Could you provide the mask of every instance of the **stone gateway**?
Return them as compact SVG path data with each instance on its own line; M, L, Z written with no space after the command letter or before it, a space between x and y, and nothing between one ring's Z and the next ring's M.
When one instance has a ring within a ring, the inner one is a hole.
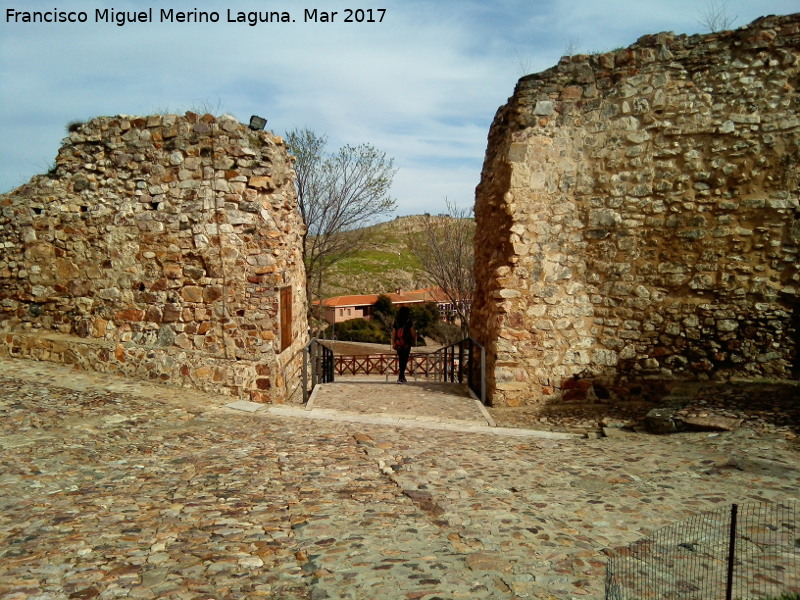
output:
M38 176L0 199L0 355L72 364L79 368L169 383L261 402L283 402L299 391L303 347L308 340L301 242L304 226L298 212L292 164L282 140L268 132L252 131L232 118L188 113L184 116L104 117L72 126L50 173Z
M476 192L476 296L472 314L473 335L488 348L490 402L499 405L545 402L548 398L579 397L587 379L611 385L645 379L794 378L798 373L800 195L800 14L764 18L738 30L699 36L647 35L629 48L604 54L564 57L554 69L521 78L510 101L498 110L492 126L480 184Z

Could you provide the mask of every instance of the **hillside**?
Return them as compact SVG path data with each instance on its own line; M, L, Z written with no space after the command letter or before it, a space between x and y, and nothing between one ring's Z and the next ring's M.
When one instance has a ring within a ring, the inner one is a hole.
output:
M417 289L430 284L418 261L409 248L409 240L413 233L420 229L425 217L421 216L397 217L391 221L374 225L365 229L369 236L369 243L367 248L335 265L328 273L324 288L324 295L328 297L342 295L393 292L399 288L406 290Z

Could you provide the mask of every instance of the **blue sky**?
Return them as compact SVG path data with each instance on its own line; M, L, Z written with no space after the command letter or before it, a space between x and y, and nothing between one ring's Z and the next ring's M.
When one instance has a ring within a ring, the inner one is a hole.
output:
M800 0L607 0L599 3L580 0L384 0L294 0L162 2L133 0L114 2L31 0L13 3L3 0L0 18L0 192L6 192L49 169L66 134L66 123L102 115L134 115L204 109L217 114L230 113L245 123L253 113L268 118L267 128L280 135L296 127L308 127L329 137L331 150L345 143L371 143L394 157L397 169L393 189L398 215L443 211L446 197L460 207L472 206L490 125L496 109L507 101L519 76L548 69L565 53L608 51L631 44L644 34L666 31L691 34L705 32L701 18L716 3L738 27L766 14L787 14L800 11ZM87 23L8 23L8 9L35 11L86 11ZM227 22L226 11L288 11L295 23L265 23L254 26ZM117 11L153 10L155 23L95 23L95 11L113 7ZM219 23L165 23L158 20L160 9L218 11ZM382 23L343 23L347 9L386 9ZM339 12L333 23L303 23L304 8Z

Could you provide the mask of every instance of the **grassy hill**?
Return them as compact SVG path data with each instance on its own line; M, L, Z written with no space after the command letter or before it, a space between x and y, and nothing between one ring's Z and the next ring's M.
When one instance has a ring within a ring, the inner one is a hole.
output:
M398 288L409 290L431 285L418 261L409 248L410 238L414 231L419 230L425 217L419 216L406 216L365 228L370 240L367 247L354 255L338 263L329 271L324 287L324 295L328 297L341 295L394 292Z

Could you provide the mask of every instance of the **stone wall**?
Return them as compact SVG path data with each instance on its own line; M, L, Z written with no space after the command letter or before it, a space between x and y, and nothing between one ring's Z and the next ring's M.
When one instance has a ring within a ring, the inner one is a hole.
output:
M739 30L694 37L667 33L644 36L629 48L601 55L564 57L554 69L522 78L509 102L499 109L492 126L481 180L476 193L476 273L478 284L472 322L473 335L488 348L491 401L496 405L543 402L550 398L585 396L586 379L611 385L646 379L793 378L798 372L800 204L800 15L763 18Z
M184 116L104 117L70 127L52 170L0 198L0 355L70 363L82 369L116 373L265 402L281 402L298 392L302 348L308 339L301 244L303 225L297 209L293 169L283 141L269 132L252 131L232 118L188 113Z

